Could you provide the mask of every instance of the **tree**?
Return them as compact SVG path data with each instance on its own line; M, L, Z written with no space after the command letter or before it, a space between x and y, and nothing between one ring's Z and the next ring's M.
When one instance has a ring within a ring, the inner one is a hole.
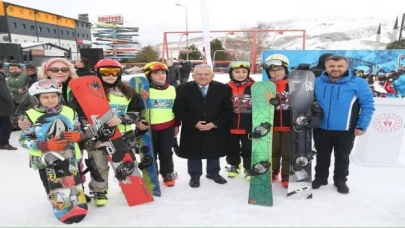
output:
M190 48L185 47L184 49L187 49L192 51L193 52L189 53L189 60L199 60L203 59L203 55L201 51L193 44L188 47ZM187 59L187 53L179 53L179 59Z
M159 52L152 46L148 45L148 46L143 47L138 53L135 59L135 62L138 63L146 63L154 61L157 61L159 58Z
M221 41L217 38L211 41L210 40L210 44L211 54L212 58L214 58L214 54L216 50L217 51L215 55L215 60L213 59L213 61L219 60L230 60L231 58L231 56L223 51L218 51L221 50L225 50Z
M405 39L401 39L400 41L394 41L390 43L387 44L386 49L405 49Z

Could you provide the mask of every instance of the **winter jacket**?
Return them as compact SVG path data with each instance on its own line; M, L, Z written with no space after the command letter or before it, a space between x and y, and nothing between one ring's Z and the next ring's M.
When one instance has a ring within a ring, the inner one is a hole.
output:
M95 75L95 73L88 68L77 68L76 70L76 74L80 77L82 76Z
M11 73L8 79L7 84L9 90L13 97L15 103L19 104L22 102L24 95L25 94L19 94L18 91L19 89L23 89L28 88L31 78L27 76L23 73L18 74L20 75L13 76Z
M232 89L232 93L233 115L232 120L230 132L232 134L247 134L252 132L252 114L251 91L251 86L255 81L249 77L249 82L243 84L238 87L233 81L228 82L228 86Z
M9 117L13 115L14 111L14 105L12 97L7 87L7 84L5 74L2 72L0 72L0 117Z
M172 84L178 80L180 81L181 77L180 73L179 68L176 67L176 66L172 66L168 68L168 70L167 81L171 84Z
M356 128L365 131L369 125L374 111L374 101L372 92L366 80L352 75L348 70L339 81L332 82L326 72L316 79L315 84L315 93L316 99L324 114L324 117L319 128L326 130L348 131Z
M31 85L38 81L38 77L36 73L34 74L29 76L30 79L29 84L28 86L31 87Z
M321 75L326 68L325 66L325 62L327 58L333 55L334 54L328 53L324 53L326 54L323 54L319 57L318 62L316 66L310 68L309 70L313 72L317 78L318 77L321 76Z
M291 127L291 114L289 102L288 83L288 79L287 78L278 81L274 81L276 88L277 95L276 96L279 100L279 105L276 106L274 112L274 121L273 123L274 131L290 131Z
M181 67L179 70L180 70L181 78L187 78L188 80L191 70L192 70L192 66L190 61L185 61L187 62L180 63Z

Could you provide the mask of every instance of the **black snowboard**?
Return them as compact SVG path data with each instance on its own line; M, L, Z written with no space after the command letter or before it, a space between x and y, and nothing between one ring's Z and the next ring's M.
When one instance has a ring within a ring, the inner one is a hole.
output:
M311 114L311 109L314 99L314 86L315 76L311 71L301 70L297 70L292 72L288 75L290 99L290 105L292 116L292 149L288 191L287 198L312 199L312 160L315 153L312 150L312 129L305 127L307 123L307 119Z

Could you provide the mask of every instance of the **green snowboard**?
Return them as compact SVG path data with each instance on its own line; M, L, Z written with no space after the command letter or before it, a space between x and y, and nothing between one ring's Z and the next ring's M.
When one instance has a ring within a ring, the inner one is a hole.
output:
M252 204L264 206L273 206L271 168L272 135L273 129L274 106L269 103L270 98L275 97L276 91L276 87L274 83L270 81L264 81L262 82L256 82L251 86L252 102L252 122L253 130L249 137L252 141L252 161L250 186L249 197L249 204Z

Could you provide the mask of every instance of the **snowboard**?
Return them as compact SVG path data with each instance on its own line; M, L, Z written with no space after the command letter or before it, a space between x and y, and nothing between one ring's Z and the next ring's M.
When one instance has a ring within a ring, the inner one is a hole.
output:
M252 105L252 125L253 131L248 136L252 141L252 159L251 176L248 203L263 206L273 206L271 171L271 161L272 141L274 106L268 101L276 95L276 87L274 83L270 81L264 81L262 82L256 82L252 84L251 89L252 99L251 97Z
M58 220L66 224L78 223L86 217L88 208L81 181L77 160L74 155L70 152L70 156L66 158L56 152L49 152L41 155L41 163L44 165L48 180L48 184L50 192L48 199L51 203L53 208L53 213Z
M69 143L70 150L59 152L49 152L43 153L40 159L41 164L43 165L46 173L48 183L49 191L48 199L51 203L53 208L53 213L58 220L66 224L80 223L87 215L88 207L84 193L79 170L78 163L74 150L75 148L74 144ZM35 128L37 140L43 142L51 139L57 136L63 139L63 132L70 131L74 129L73 123L65 116L58 113L46 114L39 117L35 122Z
M311 71L301 70L297 70L292 72L288 75L289 95L290 105L292 120L291 140L292 140L291 162L290 166L289 183L287 193L287 198L302 199L312 199L312 161L316 153L312 148L312 129L305 127L307 123L307 117L311 116L311 107L314 101L314 88L315 76Z
M145 107L140 116L144 118L150 124L150 107L151 107L149 95L149 82L146 77L142 76L137 76L131 78L129 82L132 88L134 88L137 93L140 94L143 100ZM153 194L155 196L161 196L161 191L158 176L158 172L155 165L152 165L141 171L143 172L143 177L149 189ZM154 154L152 140L152 133L150 128L148 128L147 131L139 135L138 140L138 148L145 148L140 150L140 154L141 160L145 156L151 156L153 159L153 164L155 164L154 158Z
M107 158L119 182L119 184L129 206L132 206L154 201L153 196L147 187L138 169L135 155L126 143L117 127L111 129L106 126L106 124L114 115L111 109L104 91L101 80L95 76L85 76L70 81L69 86L73 94L77 100L91 126L97 134L109 137L106 148Z

